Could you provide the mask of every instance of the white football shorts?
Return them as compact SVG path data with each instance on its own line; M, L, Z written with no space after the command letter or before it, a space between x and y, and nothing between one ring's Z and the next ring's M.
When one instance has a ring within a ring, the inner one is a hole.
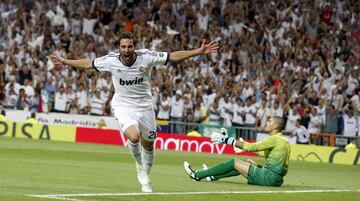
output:
M154 110L152 108L145 110L139 111L138 107L133 109L131 108L118 107L114 107L112 108L114 117L117 119L120 129L123 134L125 133L126 129L133 125L137 124L139 127L140 132L144 139L148 141L154 141L156 137L156 122Z

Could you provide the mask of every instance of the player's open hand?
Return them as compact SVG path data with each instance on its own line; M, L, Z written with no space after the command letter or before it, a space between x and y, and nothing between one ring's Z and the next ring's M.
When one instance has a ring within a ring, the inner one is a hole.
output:
M56 66L60 65L60 67L63 63L65 59L59 56L55 55L50 55L48 58L53 62L55 66Z
M200 48L202 52L202 53L206 54L214 52L218 52L217 51L219 48L220 47L219 40L215 40L210 42L211 43L205 44L206 40L204 39Z
M215 132L213 132L210 137L211 137L211 141L218 144L224 144L226 139L226 136L223 135L219 133Z
M234 145L235 141L235 139L231 137L229 137L229 136L226 129L225 128L221 128L221 133L213 132L210 137L211 137L211 141L218 144L227 144Z

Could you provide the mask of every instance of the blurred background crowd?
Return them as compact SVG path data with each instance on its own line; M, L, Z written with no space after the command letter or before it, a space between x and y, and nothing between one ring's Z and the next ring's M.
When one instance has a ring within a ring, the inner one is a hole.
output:
M152 72L152 90L154 107L158 120L244 127L262 130L267 119L273 115L282 116L287 119L285 131L291 134L325 133L340 134L351 136L359 135L360 88L359 84L360 78L360 2L356 0L317 0L313 1L301 0L287 1L265 0L244 1L228 0L182 0L176 1L148 0L44 0L32 1L0 0L0 105L6 109L27 110L33 112L55 112L111 116L110 101L114 92L110 75L106 73L99 73L94 70L82 71L67 67L55 68L46 56L54 54L71 59L89 58L93 59L114 52L118 52L118 38L121 32L127 31L135 33L137 37L137 49L145 48L160 51L172 51L198 48L203 40L209 41L220 40L221 48L219 52L206 56L201 55L177 64L156 67Z

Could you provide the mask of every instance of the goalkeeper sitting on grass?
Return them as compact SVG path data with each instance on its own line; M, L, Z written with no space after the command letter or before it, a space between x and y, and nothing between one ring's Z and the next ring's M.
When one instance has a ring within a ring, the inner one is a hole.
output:
M226 129L222 128L222 133L212 133L211 138L212 142L232 145L235 148L253 152L264 151L265 155L266 163L264 167L259 165L250 159L244 161L237 159L233 159L210 168L208 169L204 164L202 170L198 170L194 168L186 161L184 163L185 172L190 176L191 179L198 181L205 179L208 181L212 181L228 177L242 175L247 179L249 184L268 186L280 186L283 182L283 177L287 174L290 152L290 146L286 138L283 137L281 132L284 125L284 121L281 117L273 116L266 122L265 131L271 135L264 140L254 143L248 143L241 140L237 140L228 136Z

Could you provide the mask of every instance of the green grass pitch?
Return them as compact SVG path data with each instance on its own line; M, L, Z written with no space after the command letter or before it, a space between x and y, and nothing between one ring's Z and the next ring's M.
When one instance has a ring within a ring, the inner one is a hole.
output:
M252 200L259 201L284 200L288 201L329 200L334 201L339 200L360 200L360 166L334 165L291 161L288 174L282 187L268 187L254 186L246 184L246 179L240 176L213 182L195 182L189 179L182 167L183 161L187 160L196 167L200 167L202 163L206 162L208 166L225 161L234 157L230 155L217 155L157 150L151 177L153 185L154 194L146 195L139 194L141 188L137 181L134 161L125 147L79 143L69 143L19 139L0 137L0 201L38 201L55 200L88 201L142 200L147 201L169 200L173 201L196 200L215 201L222 200ZM263 158L254 158L254 160L263 162ZM32 197L28 195L43 195L43 197Z

